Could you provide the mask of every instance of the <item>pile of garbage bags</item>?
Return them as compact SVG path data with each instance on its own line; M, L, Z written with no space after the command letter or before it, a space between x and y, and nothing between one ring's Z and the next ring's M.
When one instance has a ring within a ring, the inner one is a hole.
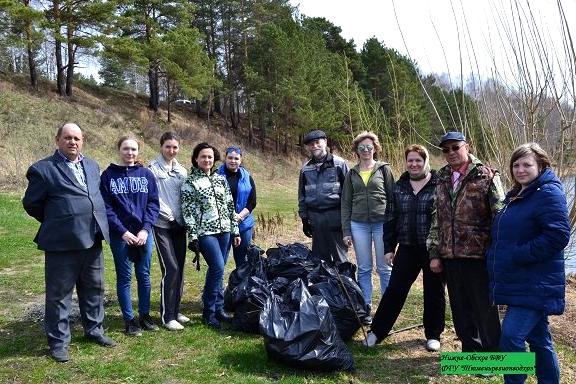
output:
M231 273L224 295L224 309L234 314L232 324L234 329L245 332L262 334L268 356L277 361L294 367L325 371L344 370L349 371L354 369L353 357L345 344L357 331L370 312L355 278L355 264L345 263L333 266L314 256L304 244L294 243L269 249L265 252L256 246L249 247L247 263Z

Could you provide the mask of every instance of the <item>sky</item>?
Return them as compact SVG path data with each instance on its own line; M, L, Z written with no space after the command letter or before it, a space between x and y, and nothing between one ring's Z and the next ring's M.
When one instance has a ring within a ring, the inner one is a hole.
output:
M494 64L507 77L516 70L509 65L513 50L507 42L505 27L510 31L514 19L510 15L528 14L530 9L547 50L554 51L560 60L557 70L561 71L566 59L561 45L560 18L556 0L458 0L312 0L290 0L291 4L299 7L300 14L312 17L323 17L342 28L342 36L348 40L353 38L359 51L368 38L375 37L386 46L394 49L416 61L422 73L447 73L453 78L459 78L461 71L465 80L472 72L488 78L493 72ZM576 34L576 0L561 0L572 34ZM521 6L520 10L510 11L515 4Z

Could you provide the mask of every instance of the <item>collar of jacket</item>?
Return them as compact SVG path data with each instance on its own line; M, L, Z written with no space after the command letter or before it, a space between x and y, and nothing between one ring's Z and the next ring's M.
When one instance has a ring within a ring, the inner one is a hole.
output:
M463 179L468 179L474 177L478 175L478 167L483 166L483 162L477 158L473 154L469 154L470 163L469 163L466 174ZM438 171L438 175L439 181L444 182L452 182L451 179L452 174L450 165L448 163Z
M325 159L322 163L322 167L325 167L325 164L330 163L333 165L333 155L329 152L328 152ZM311 160L310 158L306 164L307 165L312 165L317 164L314 162L314 158L312 156Z

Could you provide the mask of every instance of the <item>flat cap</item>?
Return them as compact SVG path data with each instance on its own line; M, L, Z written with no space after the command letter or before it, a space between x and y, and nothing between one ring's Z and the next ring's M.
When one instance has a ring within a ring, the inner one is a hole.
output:
M451 132L448 132L442 136L438 145L441 146L446 142L449 141L462 141L466 142L466 139L464 134L460 132L453 131L449 131Z
M324 131L320 130L313 130L304 136L303 141L304 144L307 144L314 140L321 139L327 139L327 137Z

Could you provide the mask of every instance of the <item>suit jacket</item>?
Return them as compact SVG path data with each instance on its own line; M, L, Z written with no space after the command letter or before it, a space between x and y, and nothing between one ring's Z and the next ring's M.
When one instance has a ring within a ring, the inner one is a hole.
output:
M52 252L78 250L91 248L96 241L101 241L96 235L99 231L107 242L109 239L109 232L105 206L100 191L100 173L98 164L85 156L82 161L86 179L87 190L78 182L73 172L56 151L53 155L37 162L28 169L26 176L29 183L23 199L23 206L27 213L41 223L39 230L34 240L42 250Z

